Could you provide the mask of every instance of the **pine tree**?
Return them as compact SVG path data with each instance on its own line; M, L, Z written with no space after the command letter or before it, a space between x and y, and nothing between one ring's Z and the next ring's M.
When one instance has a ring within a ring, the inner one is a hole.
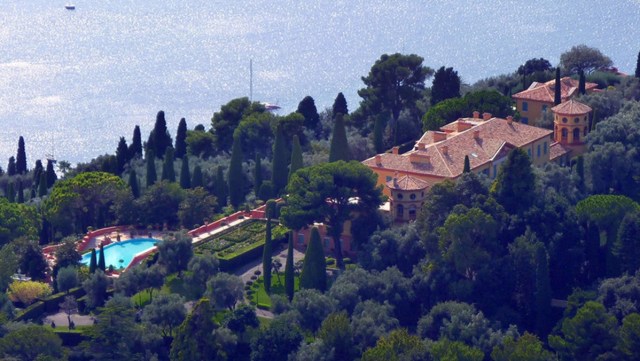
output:
M538 243L536 250L536 268L535 272L536 282L535 288L536 318L535 322L536 334L542 336L547 335L550 329L551 301L551 291L548 258L544 245Z
M313 227L311 231L311 238L307 249L305 253L303 268L300 278L300 288L312 288L324 292L326 288L326 265L324 252L317 227Z
M174 166L174 151L172 147L167 147L164 158L162 174L162 178L160 179L170 182L176 182L176 176Z
M54 169L54 160L50 159L47 160L46 175L47 187L50 188L54 185L58 178L56 173Z
M118 145L116 151L116 155L117 167L116 169L117 175L121 175L124 171L125 165L127 164L128 156L128 147L126 141L124 137L120 137Z
M463 173L469 173L471 169L470 166L470 160L467 154L466 156L465 154L464 163Z
M17 170L16 168L16 164L15 157L11 156L9 159L7 169L7 175L10 176L16 175Z
M256 156L254 168L254 192L256 196L257 197L258 197L260 189L261 186L263 181L262 177L262 173L261 158L259 154L256 154Z
M586 82L585 75L583 70L582 69L579 73L579 94L584 95L586 92Z
M342 92L340 92L335 99L332 108L332 112L334 119L337 114L349 115L347 114L349 114L346 100Z
M28 169L27 168L27 162L26 155L24 138L20 135L19 140L17 153L16 160L16 170L17 174L23 174L27 173Z
M17 199L17 203L21 204L24 203L25 199L24 198L24 189L23 184L21 180L18 180L18 186Z
M315 130L320 121L316 106L314 100L311 96L306 96L299 104L296 112L301 114L305 117L304 124L305 128L312 130Z
M41 198L47 195L48 191L48 189L46 180L46 176L43 172L40 177L38 191L38 196Z
M142 158L142 148L141 133L140 128L137 124L134 129L133 135L132 142L129 148L129 160L134 159L138 159Z
M149 187L156 183L157 179L157 175L155 161L155 156L153 150L149 149L146 154L146 183L147 187Z
M103 244L100 244L100 251L98 259L98 269L102 270L104 273L106 270L106 265L104 252L104 248Z
M189 166L189 162L188 155L184 154L182 158L181 167L180 180L180 184L181 188L186 189L192 188L191 187L191 178Z
M272 182L274 189L275 195L279 195L287 185L288 172L287 171L289 158L284 138L282 127L278 126L276 131L276 135L273 149L272 172Z
M241 142L237 137L233 143L230 163L228 173L228 184L230 204L235 208L244 202L244 177L242 169L242 164L243 156Z
M347 139L345 127L343 118L342 114L337 114L333 130L332 135L330 146L329 162L334 162L340 160L348 161L352 159Z
M218 166L217 171L215 183L215 193L218 203L220 207L225 207L227 204L228 193L227 184L224 178L224 171L222 166Z
M134 168L129 173L129 178L128 182L132 192L133 197L137 199L140 195L139 184L138 185L137 175Z
M640 78L640 51L638 54L636 67L635 72L635 77Z
M147 147L153 150L156 157L160 158L164 158L166 150L172 146L172 140L167 128L164 111L159 111L157 115L155 124L147 142Z
M377 154L384 152L383 132L384 134L384 122L383 115L379 114L375 119L373 137L374 147Z
M15 190L14 185L13 183L9 183L7 193L7 198L10 204L15 202Z
M293 232L289 232L288 247L287 255L286 260L284 280L285 284L285 292L290 302L293 298L294 294L294 272L293 249Z
M263 248L263 253L262 266L263 270L264 286L265 290L268 294L270 293L271 279L271 269L272 261L271 263L272 245L271 222L271 218L267 215L266 231L265 240L265 244Z
M561 93L560 67L557 67L556 69L554 95L554 105L558 105L562 102Z
M193 188L202 187L204 186L203 176L202 171L200 165L196 165L194 168L191 184Z
M91 251L90 262L89 266L89 270L91 274L95 273L95 272L97 268L97 257L95 248L92 248Z
M293 138L293 142L291 155L290 170L289 174L288 179L291 179L291 176L299 169L303 167L303 162L302 151L298 136L294 134Z
M186 142L187 130L187 126L185 118L181 118L178 126L175 143L175 158L181 159L186 154L187 146Z

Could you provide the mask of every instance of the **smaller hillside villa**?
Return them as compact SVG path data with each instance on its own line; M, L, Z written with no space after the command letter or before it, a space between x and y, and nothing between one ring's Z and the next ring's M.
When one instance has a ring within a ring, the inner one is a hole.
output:
M515 94L512 97L516 103L516 110L521 114L520 122L527 124L542 118L546 112L554 106L555 94L555 79L542 83L534 82L525 90ZM572 98L578 94L579 81L568 77L563 77L561 80L561 103L565 102ZM585 89L587 93L597 91L597 83L586 82Z

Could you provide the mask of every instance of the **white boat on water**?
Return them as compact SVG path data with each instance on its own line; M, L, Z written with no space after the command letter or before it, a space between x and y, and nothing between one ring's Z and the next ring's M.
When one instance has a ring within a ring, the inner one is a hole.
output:
M65 9L70 10L75 10L75 5L71 4L67 4L66 6L65 4Z

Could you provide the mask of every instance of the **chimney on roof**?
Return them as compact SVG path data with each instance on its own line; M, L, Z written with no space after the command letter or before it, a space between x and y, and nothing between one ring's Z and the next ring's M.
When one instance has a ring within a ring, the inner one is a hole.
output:
M474 139L480 139L480 132L479 130L475 130L473 133Z
M447 139L447 133L443 132L439 132L435 131L437 132L433 132L433 138L434 142L439 142Z
M399 173L396 171L394 174L393 178L393 182L394 186L397 186L397 184Z
M473 111L473 118L475 119L479 119L480 117L480 112L478 111Z
M510 124L508 125L512 124L513 120L513 117L512 116L508 116L506 117L507 123L508 124Z
M429 164L430 162L430 156L427 155L422 153L414 152L409 154L409 159L411 163L424 164Z
M457 131L460 132L464 131L473 127L473 124L466 122L458 120L456 123L457 127Z
M482 115L484 121L488 120L492 118L492 114L487 112L484 112Z
M424 150L426 149L426 145L423 143L419 142L418 144L417 142L417 146L418 150Z
M392 149L392 154L396 154L395 155L399 154L399 148L398 146L394 146Z
M443 145L441 149L443 154L446 155L448 154L448 147L447 145Z
M380 154L376 154L375 157L375 163L377 166L381 166L382 164L382 159L380 158L382 158Z

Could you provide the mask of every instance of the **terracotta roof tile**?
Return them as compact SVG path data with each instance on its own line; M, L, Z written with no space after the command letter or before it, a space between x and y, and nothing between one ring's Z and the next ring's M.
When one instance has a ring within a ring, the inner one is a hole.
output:
M409 175L405 175L399 178L395 178L385 184L391 189L402 190L423 190L429 187L429 183L418 178Z
M550 147L549 149L550 153L550 160L552 161L572 151L568 148L559 143L553 143Z
M517 99L530 100L549 103L553 103L555 99L555 79L543 83L533 82L529 88L513 95L512 98ZM561 97L563 101L570 98L576 94L579 86L579 81L568 77L563 77L561 80ZM588 91L594 90L598 85L595 83L587 82L585 86Z
M586 105L572 99L562 103L550 109L555 113L565 115L581 115L586 114L592 111L592 108Z
M433 138L425 135L416 144L416 149L404 154L380 154L380 164L376 164L375 156L362 162L371 168L385 169L408 173L421 174L447 178L455 178L463 173L465 155L469 157L472 170L506 154L508 149L515 147L521 147L534 141L549 136L553 131L499 118L493 118L486 121L480 121L470 129L457 133L449 134L448 139L433 143L428 143ZM450 124L453 130L457 124Z

